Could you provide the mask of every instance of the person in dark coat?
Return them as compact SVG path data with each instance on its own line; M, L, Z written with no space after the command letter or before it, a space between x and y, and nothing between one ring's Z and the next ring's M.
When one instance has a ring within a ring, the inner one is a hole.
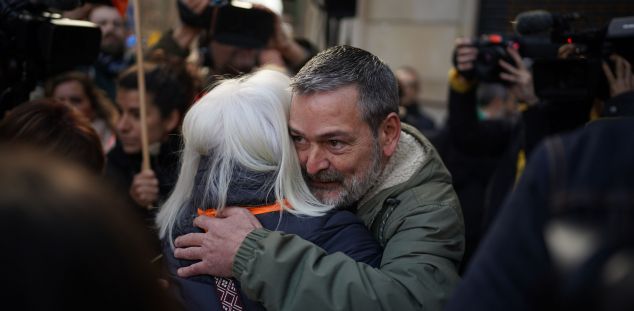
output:
M122 196L127 198L141 219L150 227L154 227L155 207L165 200L176 180L178 155L181 143L178 131L182 116L191 103L193 96L192 80L183 68L160 65L146 65L145 76L147 95L147 114L146 118L151 169L142 171L140 106L136 67L130 68L118 79L117 104L121 110L121 116L116 126L117 142L115 146L107 155L106 177L120 192ZM155 236L155 232L149 231Z

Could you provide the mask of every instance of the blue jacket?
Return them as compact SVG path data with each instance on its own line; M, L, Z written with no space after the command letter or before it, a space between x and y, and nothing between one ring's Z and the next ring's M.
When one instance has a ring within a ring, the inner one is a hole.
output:
M631 239L634 222L634 118L597 121L580 130L568 135L551 139L536 149L516 189L505 202L496 221L475 255L461 283L447 306L446 310L534 310L557 309L584 310L590 308L590 300L597 298L598 291L586 290L601 285L588 279L588 269L584 270L585 263L591 262L607 245L619 245L621 237ZM561 265L557 259L561 246L554 243L551 229L566 222L589 227L597 234L598 242L586 257L579 257L580 264L575 266ZM573 305L581 307L566 308Z

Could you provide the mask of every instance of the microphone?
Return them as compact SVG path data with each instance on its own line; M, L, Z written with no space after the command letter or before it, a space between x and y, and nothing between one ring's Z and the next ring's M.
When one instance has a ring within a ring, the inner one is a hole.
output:
M555 24L555 20L554 16L550 12L543 10L534 10L520 13L516 18L514 22L514 27L516 32L521 36L529 36L548 35L553 28Z

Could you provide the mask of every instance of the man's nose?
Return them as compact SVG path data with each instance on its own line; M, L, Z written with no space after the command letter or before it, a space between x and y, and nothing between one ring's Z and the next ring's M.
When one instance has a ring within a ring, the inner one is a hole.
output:
M71 104L68 98L66 97L60 97L56 98L56 100L66 105L71 105Z
M129 117L125 114L123 114L119 119L116 125L117 131L119 132L123 132L127 131L130 127Z
M103 36L110 33L114 30L114 24L110 22L106 22L101 25L102 35Z
M314 147L306 151L304 163L307 173L312 175L317 173L328 168L330 164L325 153L320 149L322 148Z

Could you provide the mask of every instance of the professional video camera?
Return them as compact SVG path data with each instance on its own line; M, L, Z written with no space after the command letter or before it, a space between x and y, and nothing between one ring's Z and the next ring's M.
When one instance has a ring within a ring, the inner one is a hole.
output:
M600 28L579 29L575 27L575 22L581 20L582 16L576 13L564 14L554 14L544 11L528 11L518 15L515 22L516 35L507 37L499 35L484 35L473 43L479 50L472 74L481 81L494 82L503 82L499 77L501 70L498 60L503 60L511 64L515 63L505 48L510 47L517 49L522 56L533 60L532 68L536 94L542 99L571 101L588 100L597 97L606 98L608 89L607 83L601 68L602 61L610 63L609 55L618 54L634 64L634 17L613 18L608 26ZM574 53L565 59L559 52L563 45L574 45Z
M0 0L0 117L8 110L16 105L28 100L30 92L34 89L38 82L52 75L84 65L91 65L96 59L100 50L101 30L93 23L62 18L60 14L52 12L58 10L69 10L75 8L85 1L77 0ZM89 1L93 2L104 3L104 1Z
M251 3L242 1L212 0L207 8L199 15L195 14L190 10L180 1L178 1L178 8L181 19L185 24L210 31L210 39L226 44L247 48L262 48L267 44L274 31L274 14L264 10L254 9Z
M611 65L610 55L617 54L623 57L631 63L634 61L634 16L617 18L612 19L607 26L599 28L588 28L582 29L573 25L575 21L582 19L581 15L575 13L566 15L554 14L544 11L529 11L518 15L516 23L516 31L525 38L529 38L541 33L547 34L551 44L558 49L565 45L572 45L574 52L566 58L559 54L534 57L533 72L536 94L542 99L565 100L571 101L578 100L590 100L595 97L608 98L608 86L601 65L604 61Z

